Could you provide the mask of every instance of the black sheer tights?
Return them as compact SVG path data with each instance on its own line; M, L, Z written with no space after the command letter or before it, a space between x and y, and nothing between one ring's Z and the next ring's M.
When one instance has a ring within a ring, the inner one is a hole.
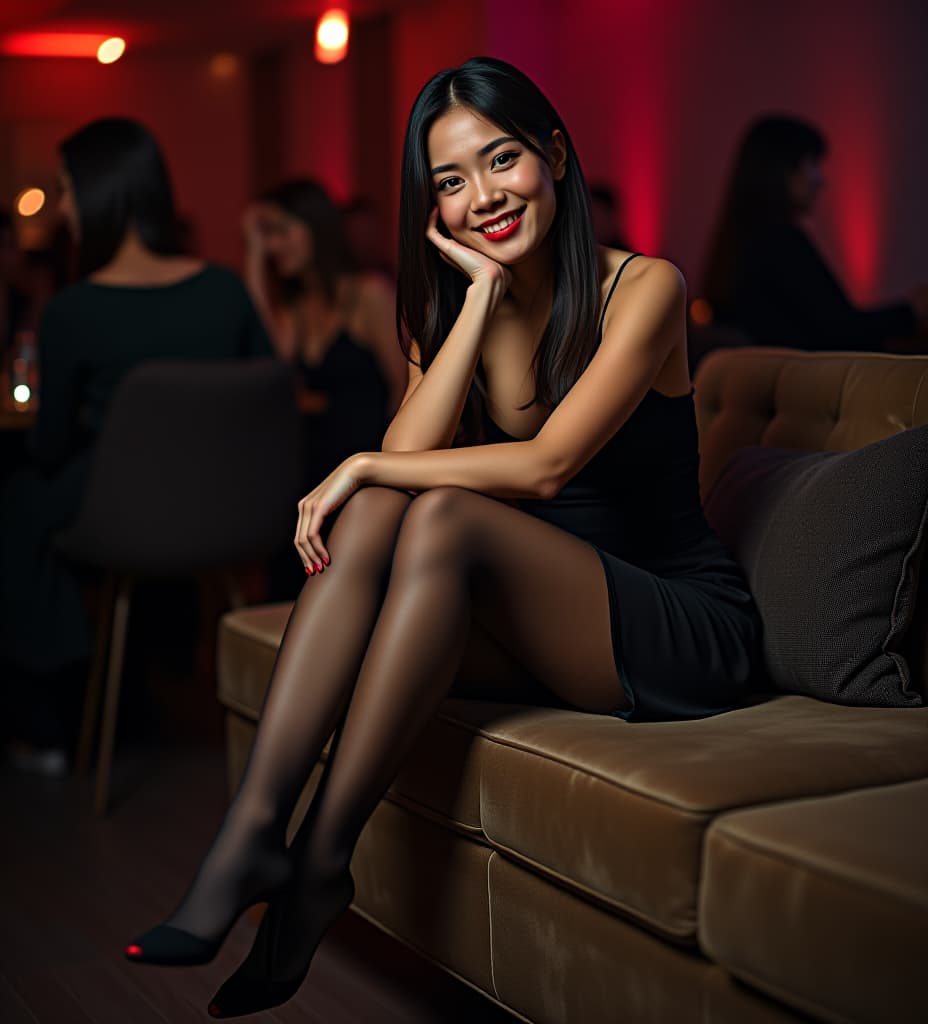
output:
M467 489L441 486L413 497L387 487L362 488L343 506L327 540L332 564L318 577L308 578L288 625L260 719L256 740L241 787L188 897L173 923L205 936L230 915L230 894L242 891L240 879L255 851L281 853L292 808L328 736L338 726L320 785L289 849L288 883L269 903L253 948L236 975L280 981L301 975L324 931L349 903L353 893L348 867L361 830L398 771L414 741L449 691L502 699L571 706L604 714L625 704L613 657L606 580L597 554L586 542L503 502Z

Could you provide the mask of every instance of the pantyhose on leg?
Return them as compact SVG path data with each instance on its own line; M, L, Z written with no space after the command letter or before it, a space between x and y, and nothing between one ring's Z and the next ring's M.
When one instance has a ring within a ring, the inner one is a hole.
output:
M333 562L317 576L307 579L289 620L261 711L257 732L244 776L220 827L185 896L165 924L204 940L219 941L244 909L284 883L293 871L286 849L286 831L293 809L311 770L345 708L356 679L384 594L395 543L404 513L413 498L407 492L371 486L358 492L342 507L326 541ZM136 941L145 959L145 935Z
M499 670L499 648L509 653L524 677L537 680L572 707L606 713L626 705L613 656L606 581L597 553L579 538L488 496L455 487L440 487L416 496L406 513L398 536L387 592L367 648L334 751L308 813L292 843L295 873L286 887L270 903L249 956L218 993L209 1011L215 1016L230 1016L283 1002L299 987L320 937L351 901L353 888L348 868L359 834L420 733L452 686L464 655L472 616L498 642L492 664ZM469 672L479 672L479 655L468 650Z

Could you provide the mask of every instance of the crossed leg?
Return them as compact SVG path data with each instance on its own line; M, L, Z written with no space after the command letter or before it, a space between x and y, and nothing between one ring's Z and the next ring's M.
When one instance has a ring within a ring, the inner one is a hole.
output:
M398 771L416 739L458 677L456 692L466 691L468 680L458 674L463 665L473 680L480 677L481 661L499 676L509 667L519 667L513 686L540 696L539 684L569 706L603 714L627 705L615 666L606 583L600 559L591 546L571 534L491 497L461 488L439 487L419 494L406 510L398 533L386 594L365 652L351 698L315 798L291 845L295 874L285 893L271 901L250 955L232 978L227 994L234 992L237 978L251 987L263 976L271 987L289 979L302 979L320 937L351 900L348 866L361 830ZM334 550L331 570L339 571Z

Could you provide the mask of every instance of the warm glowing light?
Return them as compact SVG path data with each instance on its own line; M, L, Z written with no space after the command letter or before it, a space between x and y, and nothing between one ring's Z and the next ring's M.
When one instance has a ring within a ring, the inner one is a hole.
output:
M230 53L218 53L211 58L209 62L209 72L211 76L217 79L228 79L233 77L239 72L240 64L238 57L234 54Z
M331 10L322 15L317 25L315 41L315 56L320 62L331 64L339 62L346 56L350 31L348 16L343 10Z
M96 56L98 61L102 64L110 64L120 59L124 54L126 47L125 40L119 37L112 37L103 41L98 48Z
M25 217L30 217L38 213L45 205L45 194L40 188L28 188L19 194L16 200L16 209L19 215Z
M24 384L18 384L13 390L13 397L15 402L19 404L27 404L31 398L31 391L28 385Z
M690 304L690 317L693 323L699 326L707 326L711 324L714 318L714 313L711 305L706 299L697 298Z
M22 32L9 34L0 38L0 53L11 56L36 57L53 57L98 58L98 54L102 46L110 41L110 37L99 33L45 32Z

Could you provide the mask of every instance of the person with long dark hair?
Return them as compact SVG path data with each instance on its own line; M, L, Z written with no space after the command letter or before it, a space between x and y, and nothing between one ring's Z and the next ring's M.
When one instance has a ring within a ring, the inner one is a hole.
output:
M415 101L407 126L402 169L398 327L409 362L408 392L378 451L353 454L302 500L294 543L309 576L286 628L242 782L187 893L172 916L125 948L130 961L182 964L210 961L238 916L251 901L270 900L251 951L208 1006L213 1017L230 1017L277 1005L298 991L320 938L354 898L350 861L360 832L429 720L448 694L564 707L634 721L708 716L742 703L759 659L760 618L740 570L706 522L699 499L696 419L686 357L684 280L669 261L595 245L587 189L567 129L550 103L525 75L499 59L477 58L432 77ZM309 773L334 730L332 746L316 794L288 848L286 827ZM325 542L319 528L336 508L340 514Z
M91 640L79 583L51 545L52 534L68 525L77 514L98 433L116 387L129 368L152 359L218 359L275 355L242 281L229 269L180 254L176 234L177 220L169 174L157 142L143 126L125 118L95 120L60 143L60 210L78 244L80 281L54 295L45 308L38 335L40 405L27 447L33 465L8 481L0 497L0 660L14 713L8 727L7 755L24 767L65 770L75 738L75 705L79 701Z
M747 343L819 350L832 349L865 350L882 348L887 341L911 336L918 330L928 330L928 285L913 289L907 300L870 309L856 308L801 223L813 209L824 182L822 163L828 152L827 140L815 126L800 118L778 115L758 118L748 128L739 144L707 260L702 294L712 308L714 323L743 331Z
M378 446L405 392L406 364L393 332L395 288L381 273L360 272L341 213L321 184L308 179L292 179L262 193L245 213L246 282L279 354L299 368L306 395L304 406L308 415L307 473L313 487L351 453Z

